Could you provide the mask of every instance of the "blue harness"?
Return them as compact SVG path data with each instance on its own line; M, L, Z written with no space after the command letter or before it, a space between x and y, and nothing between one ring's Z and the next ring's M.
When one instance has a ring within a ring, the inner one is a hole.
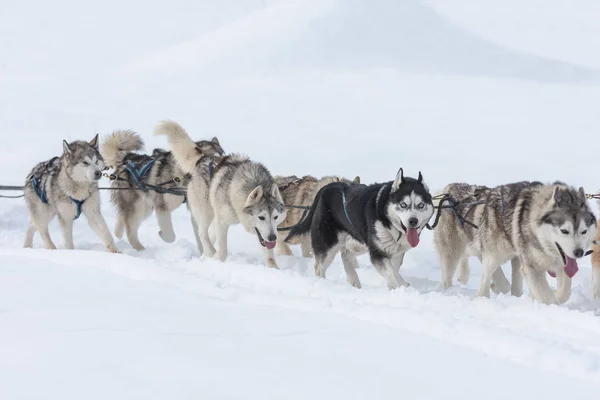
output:
M347 219L351 226L355 227L349 217L346 206L345 194L343 190L341 190L342 198L342 203L344 212Z
M34 176L32 180L32 187L35 193L40 200L44 204L49 204L45 187L46 186L41 184L41 181ZM82 211L82 206L85 200L78 200L74 198L69 196L69 198L75 205L77 209L77 213L73 220L77 220L80 216Z
M143 182L147 176L156 160L152 159L146 163L142 168L138 169L133 162L129 161L125 168L129 173L134 181L141 187L145 186Z

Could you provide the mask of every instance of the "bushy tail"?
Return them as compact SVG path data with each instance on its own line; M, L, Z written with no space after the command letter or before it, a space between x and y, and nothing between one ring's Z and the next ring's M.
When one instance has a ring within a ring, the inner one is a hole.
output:
M100 147L100 152L105 161L105 164L113 168L120 164L127 153L144 150L144 141L138 134L131 130L117 130L106 137L103 141Z
M317 208L320 201L323 188L321 188L317 193L313 202L308 212L300 222L294 226L293 226L285 240L286 243L291 244L301 244L306 238L310 234L310 230L312 225L313 218L315 214Z
M191 173L194 169L198 161L202 155L194 142L182 126L175 122L170 120L165 120L158 123L154 131L154 136L165 135L168 137L168 143L177 163L184 172L185 173Z

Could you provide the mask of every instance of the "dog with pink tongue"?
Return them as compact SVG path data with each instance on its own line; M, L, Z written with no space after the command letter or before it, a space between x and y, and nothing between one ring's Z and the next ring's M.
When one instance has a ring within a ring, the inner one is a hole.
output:
M417 178L405 177L401 168L393 181L368 185L339 182L331 183L320 189L306 217L293 227L285 241L291 244L298 244L309 234L315 258L315 272L318 277L325 278L326 270L332 262L336 254L340 253L348 282L359 289L361 285L356 269L358 264L356 256L368 252L371 262L375 268L385 279L388 287L392 289L409 285L402 277L399 272L405 253L419 244L421 233L434 213L432 197L420 171Z
M509 293L520 297L523 292L522 282L524 277L531 297L544 304L562 304L570 298L572 279L578 270L578 260L587 254L597 232L596 219L587 202L583 188L576 189L561 182L549 184L523 181L499 186L492 188L462 183L454 183L447 186L440 193L453 199L456 206L442 210L434 235L434 242L440 258L443 288L451 286L454 273L459 266L459 283L467 284L469 275L467 259L471 256L477 257L482 264L482 275L478 296L490 297L490 289L497 293ZM510 260L512 268L512 283L507 280L500 267ZM547 279L548 274L557 278L557 290L553 291ZM472 224L463 224L466 219Z

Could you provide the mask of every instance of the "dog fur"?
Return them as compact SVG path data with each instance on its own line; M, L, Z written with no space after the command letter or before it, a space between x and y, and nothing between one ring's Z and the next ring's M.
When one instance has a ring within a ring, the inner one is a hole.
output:
M592 267L593 297L595 299L600 299L600 229L597 231L594 243L592 247L593 252L591 258ZM598 219L596 224L600 224L600 219ZM600 207L600 200L598 200L598 204Z
M583 188L578 190L563 183L545 184L538 182L518 182L493 188L457 183L449 185L441 191L462 202L456 211L477 225L477 230L467 225L461 226L453 211L449 209L443 210L437 227L434 232L434 242L441 262L443 287L450 287L457 264L461 265L463 280L468 266L467 260L469 256L477 256L482 263L483 269L478 296L490 297L490 289L505 293L509 291L516 296L522 295L522 280L524 275L533 298L545 304L556 304L566 302L570 296L571 284L569 273L573 274L577 268L576 259L582 257L591 244L597 230L596 220L586 203ZM507 280L500 267L507 261L512 261L512 286ZM546 271L557 276L559 290L554 294L546 278ZM485 204L469 205L481 200Z
M102 240L108 251L115 253L119 253L100 210L100 200L97 182L101 177L104 166L104 161L98 150L98 134L90 142L80 141L74 141L70 143L63 141L63 154L50 160L37 164L26 178L24 189L24 195L30 218L30 222L25 238L24 247L29 248L33 246L33 240L35 232L39 232L46 249L57 249L49 234L49 224L56 215L63 235L65 249L74 249L73 236L73 224L82 212L85 215L91 228Z
M138 232L141 223L155 211L160 230L158 234L165 242L170 243L174 242L176 238L171 217L172 212L184 203L185 197L180 195L168 193L162 193L152 190L138 190L141 186L129 171L132 167L141 172L145 165L150 166L142 180L143 184L158 186L167 189L185 187L189 178L177 164L171 152L160 149L154 149L151 155L137 153L144 149L144 142L138 134L130 130L118 130L107 136L101 146L101 152L107 162L114 170L114 174L125 180L114 180L110 186L116 189L134 189L132 190L117 190L111 191L111 202L117 207L117 219L115 229L115 235L121 239L125 231L129 242L138 251L144 250L144 245L139 241ZM223 156L224 152L215 136L212 140L195 142L196 150L209 157ZM179 178L181 182L175 182L174 178ZM195 226L194 218L191 223Z
M333 176L326 176L319 179L312 176L304 176L300 178L296 176L275 176L275 180L286 205L301 206L308 207L312 204L317 193L320 189L330 183L339 182L358 184L360 183L360 177L356 176L353 181L341 177ZM280 224L279 229L289 228L297 224L305 213L304 209L290 207L292 208L288 208L287 216L284 221ZM283 240L286 236L279 234L277 244L278 254L283 255L293 255L290 246ZM312 248L310 244L310 239L308 236L303 238L300 244L301 246L302 256L307 258L312 256Z
M215 160L200 151L184 129L178 124L172 121L161 121L156 128L154 134L167 136L170 147L177 162L184 172L192 175L187 188L189 208L198 226L198 236L201 243L199 250L209 257L214 257L223 261L227 258L227 235L229 227L240 222L248 233L256 235L263 249L266 265L278 269L273 252L277 239L277 226L286 218L286 209L277 185L267 168L263 165L244 156L234 154L221 157ZM209 227L213 224L216 242L214 247L209 236Z
M286 239L286 243L297 244L310 235L315 258L315 274L325 279L326 271L337 253L340 252L348 282L359 289L361 285L356 269L358 262L356 256L368 251L372 263L376 269L385 279L389 288L396 288L409 285L399 273L405 253L418 244L421 231L426 225L434 212L431 195L420 173L418 179L404 177L401 168L394 181L366 186L361 184L352 185L342 182L331 183L320 189L306 217L298 224L293 227Z

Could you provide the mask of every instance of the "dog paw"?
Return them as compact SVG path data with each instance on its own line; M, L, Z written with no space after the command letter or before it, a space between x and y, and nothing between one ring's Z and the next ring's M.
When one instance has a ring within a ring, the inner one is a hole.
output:
M269 258L266 263L266 264L269 268L280 269L278 265L277 264L274 259L270 258Z
M107 251L114 254L122 254L116 247L110 246L108 248L107 246Z
M175 241L176 237L177 236L173 233L165 234L161 229L158 233L162 240L168 243L172 243Z
M562 304L566 303L569 299L570 297L570 293L561 292L559 291L555 291L554 294L558 303L558 304Z
M362 286L361 285L360 280L347 277L347 280L349 284L358 289L361 289Z
M217 254L213 257L216 259L223 262L226 261L227 257L227 256L226 252L225 254L219 253L215 253Z

